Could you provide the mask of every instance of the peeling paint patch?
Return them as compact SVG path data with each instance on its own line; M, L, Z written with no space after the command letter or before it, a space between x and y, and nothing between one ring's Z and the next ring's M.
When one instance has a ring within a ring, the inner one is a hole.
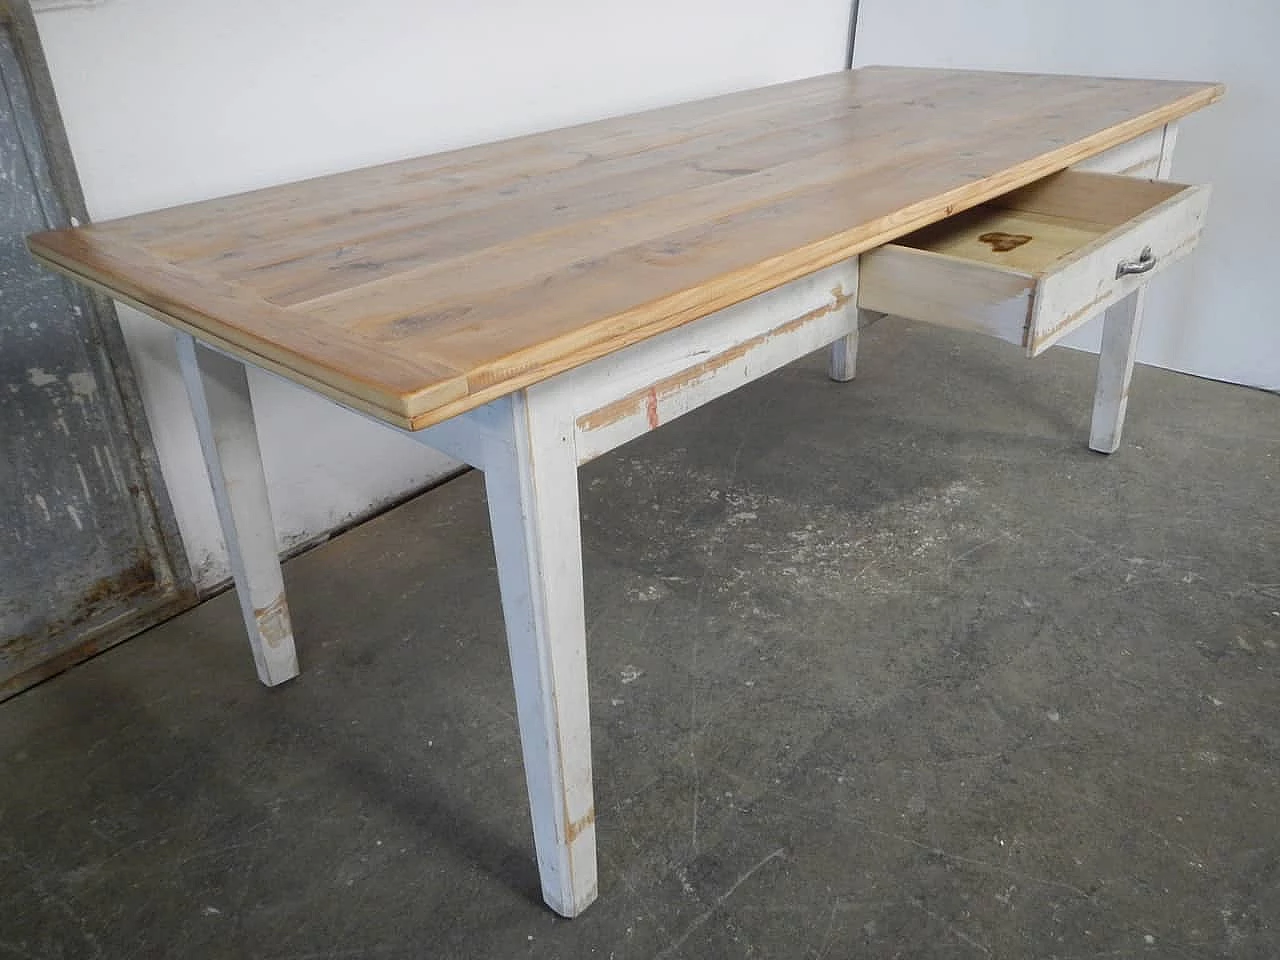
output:
M77 473L87 502L92 502L92 495L85 472L78 462L75 467Z
M647 392L645 400L647 419L650 429L656 429L660 424L657 390L656 387L651 387Z
M262 639L268 647L275 648L292 639L291 622L285 596L281 594L267 607L254 609L254 614Z
M67 375L67 382L72 391L76 396L86 398L92 397L97 393L98 387L97 381L91 373L77 372Z
M103 451L106 457L109 468L117 490L122 492L127 492L127 485L125 479L118 466L110 448L104 446Z
M765 333L753 337L723 351L709 359L698 363L577 418L577 426L584 431L597 430L611 425L643 410L651 430L659 425L659 404L661 400L699 383L777 337L791 333L820 318L843 308L851 302L852 296L844 292L840 284L831 289L832 301L792 319Z
M54 383L59 379L54 375L48 373L39 367L33 367L28 369L27 373L28 381L35 387L42 388Z
M586 830L594 825L595 821L595 812L593 807L584 816L577 820L566 822L565 827L565 839L567 843L571 843Z

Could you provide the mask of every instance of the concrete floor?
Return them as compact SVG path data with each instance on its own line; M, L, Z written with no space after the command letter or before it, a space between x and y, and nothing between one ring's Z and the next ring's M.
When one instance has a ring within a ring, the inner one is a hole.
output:
M303 676L276 691L258 686L229 593L0 707L0 957L414 958L419 957L1012 957L1280 957L1280 397L1153 370L1138 371L1124 448L1110 459L1085 449L1094 361L1063 349L1029 364L1012 347L890 320L865 332L860 379L843 387L826 381L819 357L799 363L583 469L582 483L601 899L576 922L560 920L539 904L481 476L469 474L287 564Z

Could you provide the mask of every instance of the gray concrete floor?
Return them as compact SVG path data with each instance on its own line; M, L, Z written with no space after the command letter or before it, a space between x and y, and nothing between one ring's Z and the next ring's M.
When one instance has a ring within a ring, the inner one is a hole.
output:
M815 356L585 467L582 482L601 899L577 921L562 921L539 904L481 476L470 473L286 565L304 674L275 691L257 685L230 593L0 706L0 957L601 957L1278 957L1280 941L1280 397L1153 370L1138 371L1124 448L1109 459L1085 449L1094 361L1063 349L1028 363L1012 347L890 320L866 331L859 380L832 385Z

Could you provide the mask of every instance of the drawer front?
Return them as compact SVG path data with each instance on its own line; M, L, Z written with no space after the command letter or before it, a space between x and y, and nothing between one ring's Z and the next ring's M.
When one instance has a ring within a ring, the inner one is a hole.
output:
M1208 187L1173 184L1090 172L1065 171L973 210L969 210L860 257L859 306L864 309L985 333L1020 345L1034 356L1195 249L1210 199Z
M1081 250L1076 257L1042 277L1036 292L1026 346L1032 357L1143 285L1173 263L1188 255L1197 246L1207 211L1210 190L1206 185L1186 188L1156 208L1108 234L1105 238ZM1142 272L1122 273L1121 264Z

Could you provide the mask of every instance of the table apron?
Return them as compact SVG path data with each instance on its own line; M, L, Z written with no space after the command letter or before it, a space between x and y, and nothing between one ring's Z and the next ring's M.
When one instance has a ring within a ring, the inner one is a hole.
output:
M569 403L574 424L577 463L581 465L649 431L856 331L858 258L854 257L523 389L532 404L555 395L557 404ZM509 444L508 424L511 399L508 395L420 431L405 431L354 407L342 407L483 471Z
M852 258L560 375L557 386L571 398L576 428L576 452L579 465L586 462L857 330L857 258Z

